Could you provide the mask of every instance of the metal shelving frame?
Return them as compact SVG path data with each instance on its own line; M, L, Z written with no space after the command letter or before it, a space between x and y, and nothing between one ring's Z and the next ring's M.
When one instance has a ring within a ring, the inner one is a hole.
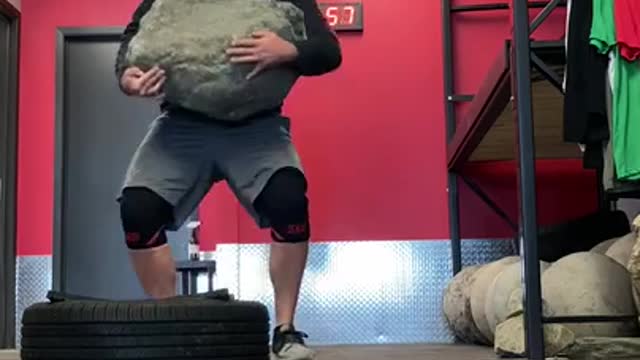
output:
M452 35L452 15L459 12L509 10L512 32L508 50L511 94L514 107L513 120L516 126L517 167L519 208L517 225L493 201L468 179L458 173L460 165L467 161L468 156L451 161L452 155L448 153L448 191L453 272L457 274L462 269L458 183L460 179L517 232L523 272L522 283L524 291L523 301L525 328L526 358L534 360L545 360L545 354L542 323L613 322L631 320L632 316L579 316L549 317L542 317L540 270L537 239L538 235L536 198L535 155L532 100L531 71L532 67L536 69L557 88L562 85L555 73L541 61L534 51L537 45L545 45L530 39L530 34L541 25L558 6L564 5L567 1L557 0L538 1L516 0L498 3L452 6L452 0L441 0L442 6L445 112L447 124L447 144L450 151L452 145L458 153L460 147L468 153L469 148L473 148L475 144L456 143L452 140L456 132L455 103L473 101L474 95L454 94ZM533 21L529 24L529 8L538 8L542 9ZM484 131L470 127L469 132ZM475 134L464 134L473 137Z

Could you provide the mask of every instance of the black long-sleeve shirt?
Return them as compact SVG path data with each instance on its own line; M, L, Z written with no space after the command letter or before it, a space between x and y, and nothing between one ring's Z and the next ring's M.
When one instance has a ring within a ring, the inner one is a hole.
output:
M278 0L290 2L295 5L304 12L307 35L307 40L292 42L298 51L298 56L292 65L302 76L318 76L332 71L339 67L342 60L341 51L338 39L328 26L317 5L316 0ZM141 19L151 8L155 0L143 0L134 13L130 22L126 27L123 34L115 65L116 75L119 81L126 67L124 59L130 42L137 33L139 29Z

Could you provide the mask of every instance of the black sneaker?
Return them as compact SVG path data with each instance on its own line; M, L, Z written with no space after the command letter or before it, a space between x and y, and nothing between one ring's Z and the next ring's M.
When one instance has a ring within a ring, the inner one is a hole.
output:
M304 340L308 335L302 332L298 331L292 326L284 330L282 328L282 324L274 329L272 344L272 353L274 359L291 360L312 360L315 356L315 352L306 346Z

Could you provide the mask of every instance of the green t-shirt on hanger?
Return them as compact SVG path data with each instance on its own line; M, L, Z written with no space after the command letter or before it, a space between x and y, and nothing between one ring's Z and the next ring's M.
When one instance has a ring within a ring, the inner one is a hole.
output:
M605 54L613 51L613 94L612 109L613 127L612 131L614 160L617 178L621 180L640 180L640 138L635 134L640 134L640 109L637 99L640 99L640 65L636 62L631 63L622 58L616 45L616 33L614 11L614 0L593 0L593 15L590 39L590 44L596 47L600 53ZM636 99L635 105L630 99Z

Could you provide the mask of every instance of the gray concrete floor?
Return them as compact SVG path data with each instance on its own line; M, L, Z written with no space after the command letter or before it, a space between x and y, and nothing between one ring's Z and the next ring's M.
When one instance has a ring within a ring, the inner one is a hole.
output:
M384 346L355 346L321 347L317 348L318 352L318 356L316 360L493 360L497 359L491 348L485 347L478 347L458 345L406 345L390 346L386 345ZM19 360L18 352L0 351L0 360Z
M13 351L7 350L0 350L0 360L14 360L19 359L18 353Z
M383 346L350 346L318 348L319 353L317 360L494 360L498 358L491 348L459 345L403 345L393 346L385 345Z

